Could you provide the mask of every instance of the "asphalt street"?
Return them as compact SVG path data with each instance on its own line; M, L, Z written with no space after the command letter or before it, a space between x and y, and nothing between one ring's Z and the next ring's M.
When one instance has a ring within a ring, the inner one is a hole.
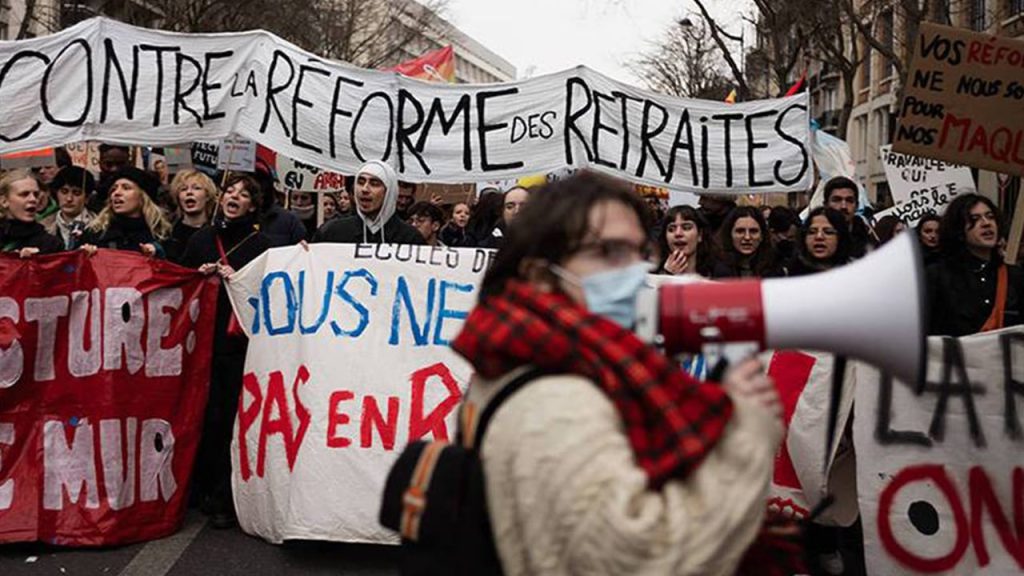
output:
M206 517L191 509L184 525L179 532L165 539L116 548L82 549L59 548L40 544L16 544L0 545L0 576L196 576L200 575L249 576L265 574L290 575L390 576L398 574L396 557L397 549L389 546L359 545L319 542L291 542L278 546L245 534L238 529L216 530L207 524Z

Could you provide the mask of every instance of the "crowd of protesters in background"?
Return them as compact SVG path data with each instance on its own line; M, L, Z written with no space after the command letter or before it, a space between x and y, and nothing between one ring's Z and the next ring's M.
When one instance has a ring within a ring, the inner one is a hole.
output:
M253 173L206 174L194 169L147 171L134 166L127 147L106 144L100 148L99 175L73 165L66 155L58 155L58 166L33 170L15 169L0 174L0 250L25 258L63 251L108 249L132 251L225 277L273 247L309 242L418 244L454 248L502 248L510 228L532 196L527 187L483 188L478 194L450 201L435 192L419 194L418 185L401 181L388 163L367 161L340 192L316 195L282 190L273 170L260 162ZM651 271L663 275L688 275L710 279L786 277L820 273L849 264L903 233L916 235L926 267L930 334L958 336L1020 324L1024 305L1024 275L1019 267L1003 263L1007 228L998 207L985 196L964 193L953 200L943 215L925 214L912 229L893 215L874 221L864 215L859 185L846 177L837 177L825 182L823 204L806 210L785 206L742 206L729 196L703 195L698 206L667 207L657 199L636 205L647 210L645 225L649 238ZM206 463L197 477L195 497L219 527L234 523L230 491L229 441L247 347L221 288L218 307L211 391L201 455Z
M66 250L106 248L133 251L191 266L217 261L212 244L197 250L191 240L204 229L227 230L224 200L246 194L252 207L241 218L259 230L260 244L275 247L311 242L424 244L439 247L501 248L508 229L530 197L531 189L515 184L503 190L492 187L453 201L399 179L391 165L368 161L358 174L347 178L345 190L318 194L283 190L272 168L258 161L254 173L209 174L190 168L170 172L165 161L148 172L135 166L128 146L101 144L97 175L73 164L64 149L56 148L56 165L32 170L16 169L0 173L0 250L27 257ZM969 193L955 198L943 216L925 213L912 228L893 214L875 220L864 214L859 185L847 177L835 177L824 183L823 205L803 209L786 206L737 206L736 196L702 195L698 206L667 206L653 194L645 197L654 274L694 275L710 279L800 276L829 270L859 259L903 232L917 235L927 272L929 300L934 310L959 310L956 314L933 314L929 329L932 334L963 335L987 328L1020 324L1024 279L1016 266L1002 264L1008 228L997 206L984 196ZM214 237L208 232L197 236L209 244ZM196 262L197 254L206 254L206 262Z

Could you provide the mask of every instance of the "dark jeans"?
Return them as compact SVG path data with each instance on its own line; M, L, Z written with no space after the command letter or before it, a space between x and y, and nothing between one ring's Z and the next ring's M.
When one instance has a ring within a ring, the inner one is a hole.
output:
M205 413L203 434L200 441L195 468L195 489L200 503L208 513L233 513L233 504L231 488L231 445L234 422L238 407L244 369L245 357L243 353L214 356L211 367L210 389Z

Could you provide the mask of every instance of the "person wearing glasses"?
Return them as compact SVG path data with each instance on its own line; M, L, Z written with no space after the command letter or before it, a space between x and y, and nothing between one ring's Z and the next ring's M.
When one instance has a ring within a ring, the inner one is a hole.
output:
M676 363L634 334L636 298L648 275L647 207L627 183L584 170L535 190L506 231L505 240L481 285L479 300L452 347L476 369L467 394L466 414L479 414L502 386L535 369L541 371L497 408L479 450L484 469L487 506L497 554L505 574L733 574L761 529L774 455L782 434L778 393L756 359L734 366L721 384L700 382L683 373Z
M801 229L796 256L788 263L787 270L789 276L801 276L832 269L849 263L852 243L848 227L842 214L836 210L826 207L818 207L810 212L806 221Z
M421 201L414 204L408 211L408 223L416 229L424 238L426 244L430 246L446 246L440 239L440 232L445 223L444 220L444 212L436 205L426 201Z

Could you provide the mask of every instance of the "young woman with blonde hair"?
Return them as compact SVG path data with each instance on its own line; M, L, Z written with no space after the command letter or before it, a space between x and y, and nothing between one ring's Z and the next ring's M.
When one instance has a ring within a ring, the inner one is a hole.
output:
M44 226L36 221L36 215L42 208L40 201L41 194L39 182L30 172L23 170L12 170L0 179L0 251L17 253L22 259L36 254L58 252L64 249L62 242L54 236L46 232Z
M170 236L165 244L165 249L168 260L180 263L189 240L194 233L211 222L216 207L219 194L216 184L205 174L191 168L177 173L170 184L170 194L174 204L177 208L177 216L174 222Z
M154 176L135 167L124 167L112 177L106 205L82 236L81 245L84 250L93 252L98 248L105 248L140 252L145 255L165 258L163 244L170 236L172 227L156 202L160 182Z

